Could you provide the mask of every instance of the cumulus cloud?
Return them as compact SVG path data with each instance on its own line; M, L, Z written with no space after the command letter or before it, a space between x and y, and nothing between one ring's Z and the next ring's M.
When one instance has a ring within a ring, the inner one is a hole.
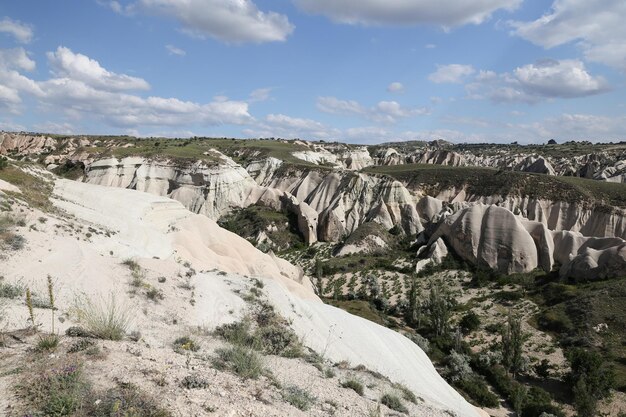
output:
M453 64L447 65L437 65L437 70L429 75L428 78L432 82L440 84L441 83L461 83L468 76L474 73L475 69L471 65Z
M626 26L623 21L626 14L626 3L622 0L554 0L550 11L534 21L522 22L508 22L514 29L515 34L545 48L551 48L571 42L578 42L578 46L582 48L585 58L591 61L603 63L626 71Z
M5 16L0 22L0 33L5 33L10 35L14 37L18 42L23 43L29 43L33 40L34 32L32 26L11 19Z
M170 55L184 56L186 55L186 51L173 45L168 44L164 46Z
M332 114L338 114L361 117L375 122L388 123L395 123L400 119L429 114L429 109L424 107L418 108L405 107L395 101L380 101L375 106L368 108L353 100L342 100L335 97L328 97L319 97L317 100L317 108L321 111Z
M132 90L149 88L149 84L142 79L112 72L105 69L97 61L60 46L56 52L47 53L49 62L54 77L44 81L35 81L14 70L0 69L0 103L12 104L10 109L14 112L18 112L22 93L33 96L42 110L52 112L62 111L65 115L75 119L94 118L116 127L132 128L142 126L187 126L193 124L207 125L238 124L250 123L253 119L248 110L248 103L223 97L204 104L172 98L166 98L154 96L144 97L127 92Z
M471 83L466 85L466 89L470 98L479 99L489 99L496 102L519 102L534 103L544 99L555 98L574 98L604 93L610 89L607 83L602 77L591 75L580 60L540 60L535 63L522 66L514 69L511 73L497 74L492 71L480 71Z
M387 87L387 91L393 93L403 93L405 90L405 88L403 84L399 82L393 82Z
M261 42L284 41L293 31L294 27L289 21L287 16L274 12L261 12L251 0L148 0L138 0L136 8L152 13L174 18L182 25L183 31L191 35L202 38L209 37L223 41L236 43L249 42L263 43Z
M54 73L57 77L80 81L87 85L100 89L113 91L134 90L148 90L151 86L143 79L122 74L118 74L104 69L98 62L80 53L76 53L65 47L59 46L55 52L48 52L47 56Z
M571 140L608 141L623 140L626 135L626 116L618 116L614 117L601 115L564 113L558 116L547 118L541 121L531 123L510 125L510 127L518 132L519 136L524 137L530 142L534 142L541 141L552 138L556 138L562 140Z
M0 70L5 69L3 70L13 69L29 71L33 71L36 67L36 63L29 57L27 53L23 48L19 47L19 48L8 49L0 50Z
M453 0L315 0L294 0L295 4L307 12L324 15L338 22L352 24L379 25L400 25L433 24L448 27L458 26L466 24L479 24L490 18L494 12L501 9L511 11L521 4L522 0L476 0L469 2Z

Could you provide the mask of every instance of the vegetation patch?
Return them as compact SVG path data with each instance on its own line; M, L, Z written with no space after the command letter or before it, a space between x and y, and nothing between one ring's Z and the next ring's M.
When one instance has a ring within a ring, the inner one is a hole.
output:
M316 400L314 396L306 390L301 388L294 385L290 385L285 387L283 391L283 397L285 401L297 408L303 411L309 410Z

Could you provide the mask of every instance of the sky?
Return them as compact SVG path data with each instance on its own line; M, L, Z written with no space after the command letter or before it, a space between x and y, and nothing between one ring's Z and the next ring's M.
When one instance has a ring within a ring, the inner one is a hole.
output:
M76 134L125 134L138 136L281 137L369 144L391 141L444 139L454 142L544 143L549 140L626 141L626 0L335 0L19 0L0 0L0 130Z

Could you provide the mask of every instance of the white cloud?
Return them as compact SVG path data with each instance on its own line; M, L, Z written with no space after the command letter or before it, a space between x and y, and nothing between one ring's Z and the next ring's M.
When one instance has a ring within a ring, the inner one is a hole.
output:
M293 0L298 6L309 13L325 15L338 22L352 24L379 25L400 25L433 24L447 27L458 26L466 24L479 24L490 18L495 11L502 9L511 11L521 4L522 0L474 0L470 2L454 0L315 0Z
M395 123L400 119L429 114L429 109L424 107L418 108L405 107L395 101L380 101L374 107L368 108L353 100L341 100L334 97L319 97L317 100L317 108L326 113L361 117L375 122L388 123Z
M75 53L63 46L59 46L55 52L48 52L47 56L54 73L57 77L80 81L94 88L111 91L136 90L148 90L151 86L144 80L139 78L107 71L97 61L79 53Z
M289 21L287 16L274 12L261 12L251 0L138 0L138 7L148 12L174 18L181 24L185 32L199 38L211 37L222 41L238 43L245 42L260 42L283 41L293 32L294 27Z
M266 101L271 98L270 97L271 91L274 89L270 87L266 87L268 88L260 88L255 90L250 93L250 96L249 101L252 102L259 102Z
M534 103L543 99L558 98L572 98L583 97L602 93L608 91L609 87L604 78L594 76L589 73L582 62L577 60L543 60L516 68L511 73L497 74L492 71L480 71L472 82L466 85L469 98L478 99L489 99L496 102L519 102Z
M514 76L520 83L523 89L531 94L544 97L560 97L564 98L579 97L601 93L607 91L607 83L602 77L595 77L588 73L583 63L577 60L543 60L535 63L516 68L514 71Z
M282 114L268 114L262 122L258 122L251 128L244 129L243 133L250 137L260 137L267 138L271 137L290 138L317 139L321 139L325 140L330 139L337 138L340 133L338 129L331 128L320 122L310 119L292 117Z
M12 19L5 17L0 22L0 33L6 33L13 36L18 42L23 43L29 43L33 40L34 32L32 26L28 25Z
M578 41L578 46L582 48L585 58L591 61L600 62L626 71L626 25L623 20L626 15L626 2L622 0L555 0L550 11L534 21L524 22L510 22L515 34L545 48L551 48L574 41Z
M11 69L15 69L28 71L32 71L36 68L36 63L31 59L23 48L19 47L19 48L10 49L6 49L0 50L0 70L4 69L6 70Z
M186 55L186 51L182 49L169 44L168 43L165 47L170 55L184 56Z
M367 113L367 109L359 104L357 101L351 100L341 100L331 96L317 98L317 108L321 111L332 114L357 115L364 115Z
M387 87L387 91L393 93L403 93L405 90L405 88L403 84L399 82L393 82Z
M552 138L556 138L562 141L567 140L611 141L622 140L626 137L626 116L619 116L613 117L600 115L584 114L575 114L565 113L559 116L550 117L538 122L523 124L512 125L511 128L519 131L519 135L526 138L530 142L540 142Z
M147 97L131 94L124 91L140 88L149 88L148 84L142 79L114 73L105 69L96 61L61 47L55 52L48 53L48 58L55 77L44 81L34 81L14 70L0 69L0 101L14 113L18 112L22 94L27 94L35 98L41 110L52 113L62 112L66 116L76 120L87 118L99 120L116 127L133 128L144 126L188 126L194 124L204 125L239 124L249 123L254 120L248 111L248 103L244 101L236 101L223 97L204 104L177 99L152 96Z
M427 44L425 46L426 49L435 49L436 47L436 45L431 43Z
M437 70L429 75L428 78L431 81L435 83L461 83L468 76L474 73L475 69L471 65L453 64L447 65L437 65Z
M67 122L63 122L59 123L55 122L43 122L45 123L40 123L33 125L33 130L44 133L65 134L72 134L76 132L75 127L71 124Z

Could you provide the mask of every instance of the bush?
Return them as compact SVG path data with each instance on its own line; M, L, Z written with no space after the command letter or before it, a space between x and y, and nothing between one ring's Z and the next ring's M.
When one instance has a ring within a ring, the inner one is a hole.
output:
M4 298L13 299L20 297L24 294L24 288L20 285L16 284L12 284L6 283L0 280L0 298Z
M417 404L417 398L415 394L407 387L401 384L394 384L394 388L398 389L402 394L402 396L405 400L415 404Z
M232 347L223 349L218 349L216 352L218 356L214 359L213 364L217 369L228 369L245 379L256 379L264 372L264 367L260 356L252 349L237 345Z
M498 407L499 403L498 397L489 390L487 384L481 377L475 375L470 377L462 379L454 384L459 389L465 393L477 406L494 408Z
M88 391L88 386L85 380L80 363L72 362L62 362L51 366L37 366L35 373L26 373L18 386L20 395L34 412L26 415L42 415L52 417L58 417L71 415L78 410L85 395Z
M23 236L12 233L10 233L5 236L4 240L5 242L11 250L16 251L23 249L25 245L26 241L26 240Z
M567 378L570 383L574 397L574 404L579 416L584 417L589 417L595 415L596 407L598 401L608 396L615 383L615 374L614 369L605 363L603 356L596 352L585 349L578 348L568 352L568 359L571 365L571 371Z
M74 315L85 325L89 333L98 338L112 340L121 340L124 336L132 323L132 311L127 307L119 303L114 295L110 294L108 298L102 301L94 302L85 297L79 298L76 301L73 310Z
M275 325L271 325L266 327L259 327L255 333L255 337L258 338L261 348L264 353L284 356L289 357L297 357L302 355L302 346L298 337L291 329L285 326Z
M341 382L341 387L351 389L361 396L363 395L364 391L364 387L361 381L360 381L356 379L352 378L345 381Z
M37 344L36 350L39 352L44 352L51 351L55 350L58 346L59 342L59 337L55 334L48 334L50 335L41 336Z
M77 417L171 417L171 413L160 407L158 403L151 397L141 392L135 385L127 383L120 383L117 387L101 393L93 393L83 401L83 408Z
M286 386L283 392L283 397L285 401L292 405L300 410L305 411L309 410L312 405L317 399L313 396L307 391L294 385Z
M403 413L408 413L408 409L404 405L399 397L395 395L387 393L381 397L381 403L391 409Z
M473 311L468 311L461 319L459 325L464 334L468 334L475 331L479 329L481 324L481 321L478 315Z
M176 339L173 344L174 346L174 350L180 353L182 351L188 351L197 352L200 348L199 344L192 339L188 336L184 336Z
M203 389L208 388L209 385L208 381L201 377L194 375L186 375L181 382L181 386L186 389Z
M3 157L0 157L0 170L1 170L5 169L8 165L8 161L7 158Z
M452 351L448 357L446 362L447 362L445 375L448 380L454 382L458 382L462 380L467 379L472 376L473 372L470 366L468 357L462 354Z

